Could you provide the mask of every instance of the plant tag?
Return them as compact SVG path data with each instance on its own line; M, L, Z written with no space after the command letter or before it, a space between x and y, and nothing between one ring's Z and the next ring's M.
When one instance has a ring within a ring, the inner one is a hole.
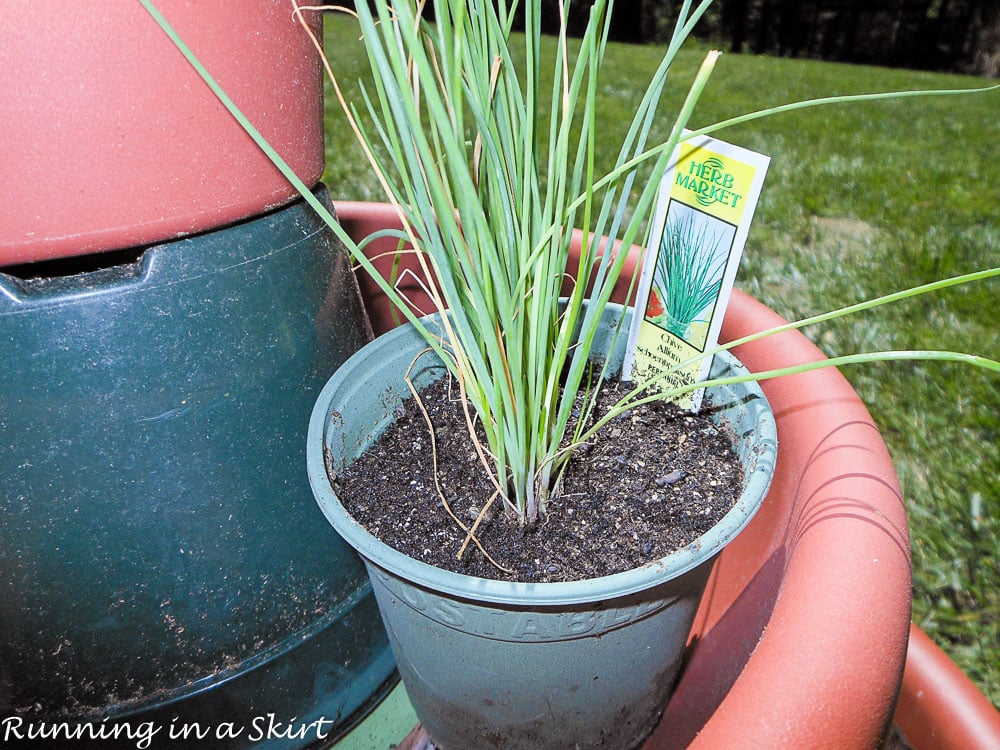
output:
M770 159L766 156L703 135L680 143L663 178L638 285L636 308L645 312L633 318L622 373L623 379L642 383L659 376L651 388L666 390L703 381L709 373L712 357L703 353L715 347L750 225ZM677 401L683 408L698 410L705 389L699 389L680 396Z

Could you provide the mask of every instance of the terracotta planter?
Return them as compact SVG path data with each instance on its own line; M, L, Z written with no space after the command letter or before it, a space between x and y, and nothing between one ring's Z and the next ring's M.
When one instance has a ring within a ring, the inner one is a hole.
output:
M690 635L686 665L660 727L646 748L803 747L875 747L889 728L902 678L909 630L910 570L906 515L890 457L869 414L845 379L832 368L762 383L776 416L780 448L774 483L761 510L742 535L720 555ZM816 360L824 356L802 334L791 332L739 348L735 353L752 371ZM778 316L743 293L735 293L722 334L729 339L781 323ZM339 203L340 220L356 236L394 224L394 213L389 206ZM376 330L392 324L385 304L364 278L361 282Z
M894 720L908 742L917 750L994 750L1000 747L1000 713L978 689L918 626L912 624L903 683Z
M139 3L103 0L44 10L29 0L4 3L4 22L0 27L0 138L4 153L0 184L0 266L148 244L238 221L291 201L296 194L205 85ZM263 0L219 0L210 3L161 0L157 5L231 96L309 186L317 183L323 171L322 82L318 56L286 3Z

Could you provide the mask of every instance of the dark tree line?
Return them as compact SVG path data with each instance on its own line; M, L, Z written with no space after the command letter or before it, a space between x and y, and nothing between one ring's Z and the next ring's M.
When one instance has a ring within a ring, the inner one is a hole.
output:
M702 20L695 34L733 51L964 73L1000 78L1000 0L718 0ZM612 37L618 41L641 43L665 41L681 4L680 0L616 0L612 22ZM579 33L585 24L591 0L570 0L570 29ZM542 28L553 32L558 26L560 0L542 0ZM329 4L350 5L349 0Z
M718 0L701 22L696 34L735 51L964 73L1000 77L1000 0ZM621 0L615 4L612 32L615 40L640 43L666 40L681 3L677 0ZM571 26L584 24L590 0L571 0ZM558 21L559 0L544 0L544 20L553 29Z

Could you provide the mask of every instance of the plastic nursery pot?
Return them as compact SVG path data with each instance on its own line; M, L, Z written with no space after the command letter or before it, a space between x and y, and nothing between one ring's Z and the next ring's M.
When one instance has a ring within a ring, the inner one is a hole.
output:
M148 248L121 263L70 275L38 277L49 265L0 270L0 339L4 353L0 388L0 717L17 716L28 722L155 722L160 742L172 722L213 727L228 721L246 730L232 738L205 737L198 748L254 747L252 721L271 712L279 722L327 719L324 729L333 739L395 682L393 660L365 574L356 556L325 523L312 498L300 458L310 411L328 375L371 337L348 259L307 204L298 202L252 221ZM136 747L123 736L119 741L71 741L73 748ZM268 748L305 747L317 739L273 739Z
M494 581L442 571L402 555L371 536L342 508L327 477L327 462L336 470L361 454L391 420L395 407L409 392L402 377L424 343L410 325L380 337L349 360L328 383L317 401L310 424L307 455L310 481L319 504L330 523L360 553L368 569L401 676L417 714L438 746L447 750L511 748L538 750L600 746L624 749L638 745L656 724L677 675L687 636L715 556L749 522L767 492L777 454L773 416L760 389L752 383L711 390L714 419L731 425L747 486L735 506L717 526L690 545L658 561L625 573L573 583L522 584ZM607 353L616 319L631 312L615 304L606 312L596 352ZM443 376L443 365L421 363L412 375L418 387ZM743 369L732 357L718 358L716 374ZM618 337L611 363L620 368L625 336Z
M23 0L4 4L0 38L0 139L4 151L0 185L0 266L78 255L164 241L252 217L296 199L295 191L231 116L138 1L104 0L67 4L54 11ZM319 57L288 3L271 0L215 0L211 2L156 1L156 5L226 91L308 186L318 183L324 168L321 67ZM319 14L306 14L318 30Z

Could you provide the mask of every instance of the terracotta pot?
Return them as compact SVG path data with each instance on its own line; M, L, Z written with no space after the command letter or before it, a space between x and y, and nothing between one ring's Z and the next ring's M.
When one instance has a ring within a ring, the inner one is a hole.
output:
M888 728L901 679L908 635L911 591L906 516L891 460L875 425L848 382L835 370L827 369L762 383L775 411L781 445L775 483L756 521L720 560L692 635L689 661L681 683L664 716L684 723L685 733L668 737L655 734L649 747L726 747L739 738L744 747L874 747ZM800 333L785 333L736 350L752 370L780 367L823 357ZM781 323L780 317L741 293L733 298L722 333L728 340Z
M762 508L743 534L720 555L689 638L687 663L660 726L646 748L803 747L873 747L888 730L902 679L909 630L910 564L906 515L892 463L875 424L849 384L836 370L828 369L764 382L762 386L775 412L780 448L774 483ZM736 354L752 371L816 360L824 356L802 334L790 332L738 348ZM781 323L777 315L744 294L734 293L722 336L728 340ZM356 237L395 224L391 206L339 203L340 220ZM392 324L386 305L366 279L360 281L377 330ZM416 289L411 299L422 304ZM372 253L393 248L375 246Z
M4 5L4 22L0 27L0 134L4 154L0 184L0 266L148 244L238 221L291 201L296 193L223 107L139 3L104 0L43 9L29 0L16 0ZM323 171L322 83L319 58L286 3L269 0L219 0L210 3L160 0L157 5L219 82L308 185L317 183Z
M1000 747L1000 712L918 626L912 624L903 683L895 718L895 722L908 742L917 750L995 750Z

